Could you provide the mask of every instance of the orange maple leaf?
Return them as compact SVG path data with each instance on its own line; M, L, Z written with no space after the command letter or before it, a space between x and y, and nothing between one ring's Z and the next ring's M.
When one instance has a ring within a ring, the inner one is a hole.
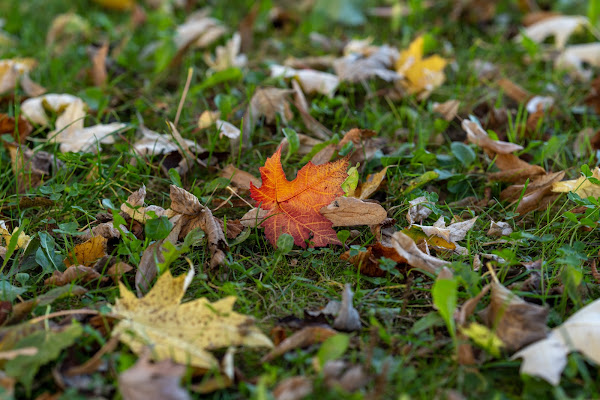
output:
M330 244L341 244L332 228L332 222L320 214L320 209L329 204L337 197L344 194L341 185L347 177L348 160L344 159L317 166L310 162L299 170L296 178L292 181L287 180L280 161L281 147L275 154L266 160L265 166L260 168L262 183L260 189L251 184L251 196L260 208L270 211L263 223L267 239L276 247L278 237L283 233L287 233L293 236L295 244L305 249L307 239L311 239L311 246L321 247Z

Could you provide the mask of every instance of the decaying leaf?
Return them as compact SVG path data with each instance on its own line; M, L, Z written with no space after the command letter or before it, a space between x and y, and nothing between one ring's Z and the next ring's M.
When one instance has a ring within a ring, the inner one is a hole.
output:
M8 149L10 154L12 169L17 178L18 184L18 192L23 193L42 184L45 177L49 178L53 173L65 164L56 158L50 153L43 151L34 152L27 147L5 142L4 144Z
M311 380L304 376L296 376L283 379L273 390L273 395L276 400L300 400L310 395L313 391L313 384Z
M513 231L513 230L509 223L501 221L498 222L492 221L489 229L487 233L488 236L498 236L496 237L509 236Z
M64 272L58 271L54 271L51 277L45 280L44 285L52 285L61 286L68 285L75 282L84 282L86 283L98 279L105 281L109 278L103 276L93 269L93 268L81 265L74 265L67 268Z
M535 304L526 302L507 289L495 280L491 284L491 293L490 304L483 310L479 314L487 326L493 329L505 346L510 351L515 351L531 343L546 337L547 332L546 321L549 309Z
M174 278L168 270L157 280L155 285L144 298L139 299L121 283L120 288L120 297L116 301L111 311L122 320L114 328L112 334L116 335L136 353L140 355L146 346L151 346L153 358L157 360L171 359L178 363L208 369L218 366L218 362L209 351L229 346L272 347L272 342L255 327L251 318L232 311L236 297L228 297L213 303L202 297L186 303L180 303L193 277L193 272Z
M186 50L193 47L201 48L206 47L220 38L226 32L226 28L216 19L209 17L209 9L203 9L190 14L185 22L177 27L174 41L177 53L174 59L179 59Z
M476 122L465 119L462 123L462 127L467 134L467 137L470 142L479 146L484 149L492 151L499 154L508 154L517 151L523 150L522 146L512 143L496 140L492 140L481 126Z
M9 116L8 114L0 113L0 135L7 134L11 135L19 144L23 143L30 132L31 132L32 128L28 121L20 114L17 120L13 117Z
M19 83L28 96L38 95L40 93L33 93L33 91L28 89L34 89L38 88L43 89L38 85L32 82L28 74L37 64L37 60L30 58L17 58L13 59L8 59L0 60L0 94L2 94L13 91ZM22 84L25 79L25 85Z
M402 258L406 259L408 264L414 267L425 271L434 275L437 275L449 262L431 256L421 251L409 236L402 232L396 232L391 237L391 243L393 247Z
M529 26L523 30L523 34L532 40L538 43L542 43L547 37L554 37L556 48L563 49L570 36L577 30L585 26L589 26L589 22L587 18L580 16L554 16L556 17L547 18L540 21ZM515 39L520 42L523 38L519 36Z
M463 247L459 246L457 242L464 239L469 230L473 227L477 219L476 217L465 221L454 223L446 227L444 217L440 217L433 226L418 225L414 224L413 226L421 228L427 236L436 236L454 245L454 251L460 254L467 254L467 250Z
M106 82L108 77L106 65L106 60L108 53L109 48L109 44L106 42L99 48L93 50L91 55L92 67L91 74L93 82L95 86L102 87Z
M138 154L143 155L169 154L175 152L181 152L181 148L173 138L171 135L165 134L160 134L149 129L142 125L139 129L143 137L134 143L133 148ZM187 146L195 152L200 153L204 152L203 148L193 141L188 139L184 139Z
M416 222L421 222L427 218L432 212L433 203L426 198L424 195L408 202L410 206L406 216L408 222L411 226Z
M582 176L575 180L570 180L552 183L552 192L571 192L575 193L581 197L586 198L591 196L596 197L600 196L600 185L592 182L584 176ZM591 178L600 179L600 168L596 167L593 171Z
M375 77L382 79L389 82L400 79L402 76L395 71L391 69L395 61L398 57L398 52L396 49L386 45L378 47L376 46L370 46L370 41L360 43L357 41L351 41L346 46L344 50L345 56L334 61L333 66L336 74L341 81L354 82L360 82Z
M310 345L323 342L330 337L339 333L335 330L327 327L317 326L308 326L295 333L283 341L260 360L263 362L268 362L292 350L309 346Z
M368 175L364 182L360 182L352 194L348 194L348 196L352 196L364 200L370 198L373 194L379 190L386 176L389 166L386 166L379 172Z
M45 110L55 113L62 113L66 108L72 104L82 100L75 96L68 94L46 94L41 96L30 98L24 101L21 105L21 112L24 117L36 124L43 126L47 126L51 123Z
M82 265L88 267L92 266L96 261L106 255L107 239L102 236L96 236L86 241L75 246L70 256L65 259L65 264L68 268L72 265Z
M263 88L257 88L251 99L247 112L249 119L243 118L254 125L262 115L266 118L267 123L275 123L276 115L280 116L284 124L285 124L294 117L290 107L288 97L293 91L285 89L281 89L272 87L267 87Z
M575 313L561 325L553 329L548 336L532 344L513 355L513 359L522 357L521 373L540 377L553 385L559 385L561 373L567 364L567 355L573 351L578 351L596 364L600 364L600 344L597 332L600 325L600 300L596 300Z
M437 113L441 114L446 121L451 121L455 118L458 113L459 108L460 104L460 101L453 99L455 100L449 100L445 102L441 103L434 103L433 107L433 111Z
M231 68L241 68L245 66L247 62L247 58L245 54L240 54L241 44L241 39L240 35L237 31L230 40L228 40L225 46L218 46L215 51L215 58L206 53L204 55L204 60L209 67L214 71L222 71Z
M12 239L12 236L16 234L19 228L20 227L14 227L12 234L9 231L4 220L0 220L0 235L3 239L5 244L8 245ZM19 234L17 241L17 248L26 248L32 239L28 234L27 236L23 230Z
M354 256L350 256L350 250L347 251L340 256L340 259L346 260L359 268L359 272L364 275L371 277L381 277L386 275L386 271L382 270L379 265L380 261L383 257L394 261L398 264L406 264L407 260L400 256L396 250L392 247L385 246L381 242L377 242L373 245L368 245L365 252L360 252Z
M341 196L332 201L329 205L320 209L320 214L333 223L332 227L345 226L372 225L376 225L384 221L387 217L387 213L385 209L377 203L364 201L354 197L347 197Z
M495 164L501 171L488 174L489 180L517 183L524 183L526 180L546 174L545 169L537 165L532 165L522 160L514 154L495 154Z
M305 93L319 93L327 96L331 98L339 85L340 80L336 75L311 69L301 69L299 70L292 68L279 65L273 65L270 67L271 73L271 77L275 77L296 78L299 82L302 88Z
M251 195L261 209L270 211L263 223L267 239L276 247L277 239L282 233L290 233L294 238L295 244L301 247L306 247L306 240L311 239L311 246L321 247L330 244L340 244L329 220L320 214L320 210L338 196L344 195L341 185L347 176L346 171L348 162L344 160L317 166L310 162L299 171L297 177L292 181L287 180L280 162L281 154L281 147L273 156L267 159L265 166L260 168L262 183L260 189L251 184Z
M165 359L156 363L151 363L149 355L150 351L146 351L138 360L134 365L120 374L118 379L119 385L119 389L124 400L187 400L191 399L189 394L180 384L182 378L186 369L185 365L180 365L175 363L168 359Z
M337 315L332 326L338 330L350 332L360 330L362 326L358 312L353 305L353 297L354 293L352 292L350 284L345 284L342 294L342 301Z
M261 185L261 180L253 175L236 167L232 164L228 164L225 168L222 169L219 175L220 176L226 179L230 179L232 185L241 189L250 190L251 184L255 186Z

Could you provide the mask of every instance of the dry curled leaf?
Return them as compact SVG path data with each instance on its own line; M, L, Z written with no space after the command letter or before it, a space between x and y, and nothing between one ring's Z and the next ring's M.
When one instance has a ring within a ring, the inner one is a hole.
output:
M339 333L335 330L327 327L317 326L307 326L284 340L260 360L264 363L271 361L280 356L292 350L309 346L309 345L323 342L330 337Z
M342 294L342 301L338 312L333 324L334 329L348 332L357 331L362 328L358 311L353 307L353 299L354 293L352 292L350 284L345 284Z
M148 355L149 351L138 359L138 361L133 366L118 375L119 389L124 400L187 400L191 399L189 394L180 384L186 369L185 365L180 365L175 363L168 359L155 363L151 363Z
M563 49L570 36L577 30L585 26L589 26L589 22L587 18L582 16L556 16L554 17L546 18L525 28L522 34L537 43L541 43L549 37L554 37L556 48ZM518 36L514 39L521 42L522 36Z
M51 277L45 280L45 285L51 285L62 286L71 284L71 283L80 281L86 283L98 279L105 281L109 278L104 277L93 269L93 268L81 265L75 265L67 268L64 272L58 271L54 271Z
M518 151L523 150L522 146L512 143L496 140L492 140L481 126L476 122L465 119L462 123L462 128L467 133L467 137L470 142L479 146L486 150L489 150L495 153L502 154L506 154Z
M396 232L391 237L391 242L392 246L397 252L399 256L407 260L407 263L413 267L423 270L436 276L449 262L431 256L421 251L409 236L402 232Z
M372 202L367 202L354 197L342 197L335 198L329 205L320 209L320 214L333 223L332 227L345 226L372 225L381 224L387 217L387 212L380 204Z
M535 304L526 302L499 283L494 280L491 284L491 293L490 304L483 310L479 314L487 326L495 331L495 332L509 351L515 351L531 343L546 337L547 332L546 321L549 309Z
M220 171L219 176L226 179L230 180L232 185L241 189L250 190L251 182L255 186L261 185L261 180L253 175L236 167L232 164L228 164L227 166Z

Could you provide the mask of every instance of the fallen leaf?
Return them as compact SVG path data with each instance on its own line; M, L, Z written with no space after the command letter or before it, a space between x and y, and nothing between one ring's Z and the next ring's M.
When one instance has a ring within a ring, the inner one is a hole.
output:
M198 120L197 125L199 129L205 129L215 124L218 119L219 119L221 115L220 111L216 111L204 110Z
M334 71L341 81L345 81L354 83L364 81L371 78L376 77L388 82L395 81L403 77L391 68L398 57L398 52L396 49L386 45L378 47L372 46L371 50L362 51L365 49L363 46L352 48L357 41L351 41L346 46L344 50L345 56L337 59L333 63Z
M149 358L149 351L140 357L136 363L128 369L120 373L118 378L119 390L124 400L187 400L191 399L189 394L180 384L186 370L185 365L180 365L175 363L168 359L165 359L156 363L150 363Z
M224 135L230 139L237 139L240 137L241 131L234 125L228 122L220 120L217 120L215 123L217 128L219 132L219 136L221 139Z
M51 49L53 54L61 53L68 47L74 44L76 40L88 38L91 33L91 26L87 19L79 15L69 11L68 13L60 14L54 17L46 35L46 46Z
M387 171L390 166L386 166L379 172L368 175L364 182L361 182L354 191L353 196L363 200L370 198L373 194L379 190L383 181L386 177Z
M271 77L275 77L294 78L298 80L304 93L319 93L332 98L335 91L339 85L340 80L336 75L311 69L304 69L298 70L293 68L275 64L270 66L271 73Z
M59 332L48 329L42 329L19 339L14 348L15 350L24 348L33 347L38 349L35 355L21 355L5 363L3 369L8 375L14 377L24 385L27 392L27 398L31 396L31 389L35 376L41 367L49 362L57 359L63 349L70 347L83 332L83 327L79 324L71 324Z
M593 183L587 178L583 176L575 180L570 180L552 183L552 192L571 192L575 193L581 197L586 198L591 196L596 197L600 196L600 185ZM591 178L600 179L600 168L596 167L593 171Z
M11 135L17 142L17 143L22 144L33 128L31 126L28 122L23 116L19 115L18 122L15 118L3 113L0 113L0 135L7 134Z
M349 332L357 331L362 328L358 311L353 307L353 297L354 293L352 292L350 284L345 284L342 294L342 301L337 315L332 326L337 330Z
M102 236L95 236L87 241L75 246L69 257L65 258L64 262L67 267L74 265L80 265L88 267L94 265L95 262L106 255L107 239Z
M4 220L0 220L0 236L4 239L5 245L6 243L7 247L12 239L12 236L16 234L20 227L15 226L11 234L8 229ZM19 234L16 246L21 249L26 248L29 244L31 240L30 236L25 234L23 230Z
M300 400L313 393L313 384L311 380L304 376L295 376L293 377L289 377L280 382L273 390L273 395L276 400Z
M460 101L452 99L442 103L433 103L433 111L439 114L441 114L446 121L452 121L456 116L458 112L460 104Z
M299 83L295 80L291 81L294 94L295 104L296 107L300 113L301 118L304 124L310 133L322 140L329 140L333 133L310 114L309 106ZM308 151L304 150L306 152L301 152L303 145L309 146L308 139L317 140L304 135L298 134L301 146L299 150L299 154L308 154L312 149L312 145ZM287 141L287 138L283 139Z
M70 105L82 100L75 96L68 94L44 94L44 95L27 99L21 105L21 112L23 116L32 122L39 125L44 126L50 125L50 121L46 112L47 110L53 113L61 113Z
M260 360L264 363L269 362L282 355L292 350L306 347L310 345L323 342L330 337L339 334L336 330L327 327L317 326L307 326L284 340Z
M106 58L107 58L109 48L109 44L106 42L99 48L95 49L91 57L92 64L92 68L91 72L92 80L95 86L100 87L104 86L107 80Z
M173 40L176 48L176 54L173 63L178 63L181 59L184 53L189 49L194 47L199 48L207 47L225 34L226 28L217 19L209 17L209 10L205 8L197 11L188 16L184 23L176 27L175 36Z
M491 284L491 293L490 304L483 310L479 314L486 326L494 330L509 351L515 351L531 343L546 337L547 332L546 321L549 309L532 303L528 303L494 280Z
M14 143L5 143L3 144L8 148L10 155L12 168L18 182L18 193L26 193L31 189L37 187L42 184L45 178L50 178L53 172L63 167L64 163L56 158L50 153L43 151L34 152L26 146L19 146Z
M133 144L133 148L139 155L148 155L167 154L175 152L181 152L180 147L170 134L160 134L149 129L142 125L139 130L142 134L142 138L137 141ZM204 152L204 149L193 141L184 138L186 145L196 153L200 153Z
M267 87L263 88L257 88L251 99L248 109L248 114L249 116L248 123L255 124L261 116L265 117L267 123L273 123L276 119L276 115L280 116L284 124L287 124L287 121L293 119L293 114L290 107L288 97L293 91L286 89L282 89L271 87Z
M349 393L354 392L364 386L369 382L369 378L365 372L362 365L353 365L343 360L329 360L323 367L323 373L327 387L332 388L332 389L337 387Z
M445 80L445 75L443 71L447 64L446 60L437 54L423 59L424 40L424 36L419 36L410 44L408 49L401 52L395 63L395 68L398 74L405 78L399 81L403 88L410 94L419 94L420 99L426 98L433 90L441 85Z
M522 34L537 43L541 43L546 39L553 36L555 40L555 47L562 50L570 36L576 31L582 27L590 26L587 17L577 16L557 16L544 19L525 28ZM522 41L523 39L521 35L520 35L515 38L516 41Z
M518 183L523 183L527 180L541 175L545 175L546 173L545 169L537 165L532 165L522 160L514 154L497 154L494 160L494 164L502 171L488 174L488 178L494 181L498 181Z
M261 185L261 180L253 175L245 171L239 169L232 164L228 164L225 168L223 168L219 174L219 176L230 180L232 185L241 189L250 190L251 183L255 186Z
M562 53L555 59L555 68L568 71L577 79L584 81L591 79L593 72L592 68L600 66L600 42L596 42L594 43L590 43L574 45L566 47Z
M400 256L396 250L392 247L384 246L381 242L377 242L373 245L366 246L366 251L360 252L354 256L350 256L350 249L341 255L339 259L346 260L359 268L359 272L364 275L371 277L380 277L384 276L388 273L380 268L380 260L384 257L392 260L399 264L406 264L407 260Z
M231 296L213 303L202 297L186 303L180 303L193 277L193 272L173 278L168 269L157 281L155 285L145 297L139 299L120 282L120 295L111 311L122 320L114 327L112 334L119 335L119 339L130 347L136 354L140 354L146 346L152 346L152 357L158 360L171 359L179 363L207 369L218 367L217 359L208 351L231 346L272 347L272 342L255 327L252 319L244 315L234 312L232 308L236 298Z
M261 209L271 211L263 223L267 239L276 247L277 239L282 233L290 233L294 238L294 243L302 248L306 247L306 240L311 239L311 246L321 247L330 244L340 244L329 220L320 214L320 210L337 197L343 195L341 185L345 179L348 162L344 160L317 166L310 162L299 171L297 177L292 181L287 180L280 162L281 148L279 148L273 156L267 159L265 166L260 168L262 183L260 189L251 184L251 195Z
M433 202L429 201L425 196L422 196L408 202L410 206L406 216L407 220L411 226L416 222L421 222L427 218L432 212Z
M81 281L85 283L98 279L105 281L109 278L104 277L93 269L93 268L81 265L75 265L67 268L64 272L58 271L54 271L51 277L47 278L44 282L45 285L51 285L62 286Z
M476 122L465 119L462 123L463 130L467 133L467 137L470 142L487 150L490 150L496 153L501 154L514 153L512 152L523 150L522 146L512 143L496 140L492 140L484 129Z
M509 236L513 231L513 230L509 223L501 221L498 222L492 221L489 229L487 233L488 236L498 236L496 237Z
M237 31L231 39L230 38L224 46L218 46L215 51L215 56L213 57L206 53L204 55L204 60L211 70L216 71L222 71L231 68L241 68L245 66L247 62L247 58L245 54L240 54L241 44L241 39L240 35Z
M423 270L436 276L449 262L431 256L421 251L412 239L404 233L399 231L395 233L391 236L391 242L392 246L397 252L399 256L407 260L407 263L413 267Z
M500 88L507 96L513 100L518 103L525 103L533 98L533 94L528 91L515 83L511 80L507 78L501 78L496 81L496 83Z
M346 197L342 196L335 199L325 207L321 208L319 213L333 223L332 227L345 226L372 225L376 225L384 221L387 217L387 212L380 204L372 202L366 202L354 197Z
M266 218L271 212L270 210L264 210L260 208L256 207L247 212L240 220L241 224L246 227L254 228L260 225Z
M600 365L600 346L597 333L600 322L600 300L595 300L575 313L561 325L553 329L548 336L532 344L513 355L513 359L520 358L524 359L519 372L530 375L537 376L556 386L560 383L560 376L567 363L567 355L573 351L579 351L588 359Z
M27 74L36 66L37 62L34 58L16 58L14 59L8 59L0 60L0 94L13 91L16 87L22 77Z

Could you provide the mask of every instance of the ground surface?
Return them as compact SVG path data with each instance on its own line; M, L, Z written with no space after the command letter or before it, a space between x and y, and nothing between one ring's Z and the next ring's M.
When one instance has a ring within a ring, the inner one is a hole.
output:
M221 110L221 118L239 127L256 87L291 88L289 79L269 77L268 64L282 64L288 57L341 56L340 42L371 37L375 45L387 44L403 51L419 34L426 34L426 51L448 59L445 82L424 101L413 95L394 97L388 91L393 84L374 77L358 83L342 82L331 99L321 94L307 94L310 115L340 138L351 128L372 129L383 142L359 167L360 181L388 166L384 183L371 198L382 204L398 230L407 227L408 202L424 194L437 205L422 225L431 225L441 216L449 221L479 217L461 244L467 255L431 253L452 263L460 304L477 294L491 279L486 265L473 272L474 256L494 253L505 260L490 264L501 283L529 302L549 307L548 327L558 326L576 311L599 296L590 267L598 252L597 207L588 201L561 194L546 207L518 214L518 202L500 200L500 193L512 183L490 180L488 174L497 171L489 154L467 140L460 121L473 114L501 139L523 145L520 158L547 171L565 171L565 179L578 179L583 164L597 165L596 150L588 144L578 152L573 151L579 131L598 128L598 116L584 102L591 84L574 80L530 47L513 42L525 16L515 2L500 2L490 21L463 14L457 21L447 17L456 5L443 1L426 8L417 0L405 5L408 15L395 18L370 16L353 27L327 16L298 11L299 4L279 4L280 15L273 20L275 1L212 1L210 15L222 22L229 32L205 49L185 51L177 63L172 40L175 29L190 13L176 8L171 13L143 6L146 20L135 27L130 11L112 11L90 1L29 1L0 2L5 29L16 41L0 50L1 58L31 57L39 61L29 76L50 92L79 95L90 107L86 125L121 121L134 127L117 136L117 141L95 152L61 152L59 144L45 142L49 128L34 127L23 145L52 154L65 164L44 178L41 185L20 190L7 145L0 148L0 219L45 243L44 251L55 256L56 263L27 255L19 249L2 264L3 281L23 290L2 304L8 310L0 336L0 351L11 350L9 335L28 336L18 323L61 310L88 308L106 312L120 292L113 282L74 280L88 291L84 295L61 298L48 305L37 305L15 320L17 305L45 294L56 286L44 282L79 242L77 233L97 225L110 202L118 207L143 184L147 189L145 203L169 208L169 185L176 184L193 194L220 219L237 220L251 208L227 190L228 181L218 174L229 163L256 176L284 137L283 127L311 135L294 105L292 119L259 120L245 149L232 153L229 138L220 136L215 126L199 130L197 121L204 110ZM184 273L194 264L197 273L184 299L205 297L211 301L237 295L235 311L254 317L259 328L266 333L279 326L289 334L298 327L280 322L288 315L303 319L305 311L324 307L329 300L340 300L343 285L350 282L362 323L341 359L364 366L369 382L354 392L329 387L312 362L320 345L294 350L266 364L259 360L266 351L242 348L236 355L237 380L232 386L206 395L213 399L269 398L274 387L286 378L300 374L314 380L313 398L565 398L595 398L600 396L597 367L578 353L571 354L559 387L519 373L520 360L511 360L508 350L495 357L473 344L474 362L469 364L460 356L441 315L434 309L431 292L435 277L385 260L383 277L369 277L359 273L357 267L339 257L351 248L357 253L378 240L367 226L335 230L354 230L345 245L277 251L258 228L231 240L222 265L209 269L211 254L203 242L169 265L174 275ZM82 336L42 365L28 394L20 382L15 385L15 398L62 393L63 399L118 396L117 377L138 359L123 343L103 358L102 367L78 380L62 376L68 367L86 362L109 339L111 327L81 315ZM141 124L159 133L169 133L165 120L174 121L190 67L194 71L177 124L182 136L198 143L206 150L199 157L208 167L192 163L189 171L181 176L165 172L163 156L136 156L132 149ZM230 38L256 2L253 36L246 65L216 81L202 57ZM556 104L527 131L520 129L529 117L524 104L513 101L496 82L505 76L535 95L553 96ZM142 235L135 241L109 241L108 253L136 268L143 250L152 242ZM110 43L106 82L98 87L91 81L89 47ZM46 34L57 14L76 12L86 24L85 30L71 25L55 43L46 44ZM15 116L26 96L21 87L1 96L0 111ZM460 101L458 116L448 121L433 111L434 102ZM287 176L292 179L309 158L297 151L282 163ZM573 1L552 5L558 13L586 15L588 3ZM492 221L506 221L515 232L503 239L486 235ZM521 264L543 259L538 285L520 287L533 273ZM497 69L495 78L479 79L473 61L492 62ZM408 191L411 181L433 170L439 177ZM332 50L308 38L314 30L331 40ZM182 383L187 389L206 379L189 371ZM70 325L70 316L53 318L45 330ZM47 204L24 207L23 197L49 199ZM122 276L128 287L134 288L135 269ZM493 109L509 118L493 126ZM144 48L155 41L159 48L143 59ZM366 2L357 9L360 13L380 4ZM594 40L582 32L573 42ZM239 195L254 205L247 190ZM474 195L477 204L459 201ZM205 6L190 0L192 10ZM563 214L583 205L584 211ZM477 310L489 302L486 294Z

